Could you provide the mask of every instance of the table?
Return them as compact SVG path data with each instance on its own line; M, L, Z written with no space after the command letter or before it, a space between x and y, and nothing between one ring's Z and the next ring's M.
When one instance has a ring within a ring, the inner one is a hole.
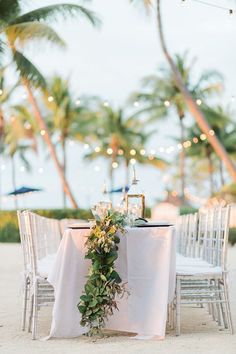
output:
M114 315L110 317L106 325L107 329L136 333L142 336L155 336L164 337L167 317L167 305L173 300L175 288L175 257L176 249L174 227L132 228L127 228L125 234L120 235L119 256L116 262L116 268L124 283L126 281L130 295L118 300L119 311L114 311ZM91 260L85 260L84 256L86 252L85 243L89 230L77 230L67 229L61 241L54 266L49 275L48 280L54 287L55 295L55 301L53 309L53 317L51 326L50 337L61 337L65 338L76 337L85 333L88 330L80 325L81 316L76 308L83 291Z

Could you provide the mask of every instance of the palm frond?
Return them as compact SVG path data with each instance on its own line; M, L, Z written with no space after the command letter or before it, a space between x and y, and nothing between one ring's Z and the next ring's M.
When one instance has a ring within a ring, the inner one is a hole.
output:
M16 41L22 46L27 42L33 40L45 40L57 45L64 47L65 45L64 41L60 37L51 27L45 24L31 21L32 22L25 22L8 26L5 30L7 36L10 43L14 45Z
M7 22L18 15L20 11L20 7L19 0L0 0L0 23L5 23Z
M34 87L46 88L46 83L45 79L38 69L37 69L31 61L24 56L21 52L17 51L16 50L13 54L13 58L17 68L17 70L20 74L21 78L26 80L30 82Z
M39 8L24 14L11 21L10 24L14 24L28 22L46 20L56 20L58 16L62 16L63 18L72 17L77 18L78 15L85 17L91 24L95 26L100 24L100 21L97 16L94 12L82 6L77 5L73 4L54 4L56 5L51 5L44 7Z

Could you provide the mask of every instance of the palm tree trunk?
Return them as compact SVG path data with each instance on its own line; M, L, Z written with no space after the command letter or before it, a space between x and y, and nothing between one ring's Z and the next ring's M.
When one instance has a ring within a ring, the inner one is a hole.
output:
M66 139L64 136L62 139L62 146L63 162L63 172L66 179L67 163L66 146ZM63 207L66 208L66 194L64 190L64 187L62 191L63 193Z
M189 110L192 114L199 126L202 132L206 134L210 143L214 149L216 153L224 163L227 169L233 180L236 182L236 168L226 151L224 147L215 135L210 135L209 132L211 128L208 123L203 114L198 107L196 103L187 89L178 70L167 49L165 42L162 25L161 11L160 6L161 0L157 0L157 14L158 28L161 44L162 49L167 60L173 72L176 84L179 89L182 93L184 97Z
M210 191L210 195L213 196L214 192L214 186L213 173L214 167L213 169L213 164L211 150L210 152L208 148L206 151L206 154L208 162L208 169L209 177Z
M110 190L112 191L114 187L114 173L112 165L112 160L109 167L110 186ZM111 193L111 200L113 204L113 193Z
M182 149L180 152L180 171L181 189L181 200L183 206L185 203L185 158L186 156L184 148L182 148ZM181 143L183 146L184 140L184 131L183 116L179 116L180 123L181 139Z
M3 144L4 128L4 118L2 110L0 108L0 210L1 208L1 199L2 189L1 191L2 182L1 165L1 161L3 150Z
M17 190L16 189L16 175L15 164L14 155L11 155L11 165L12 169L11 167L12 177L12 183L13 191ZM18 208L18 205L17 196L14 196L14 200L15 210L19 209Z
M125 161L126 171L126 179L125 186L129 186L130 181L129 180L129 160L127 160Z
M221 160L219 160L219 168L220 176L221 186L222 188L225 184L225 180L224 175L223 165Z
M54 161L60 179L65 193L68 197L71 202L71 203L74 208L78 208L78 206L74 197L72 193L69 185L66 179L64 174L63 169L59 161L54 147L51 140L49 133L48 128L41 114L36 101L34 97L28 81L24 80L23 83L28 94L29 102L31 103L35 116L37 122L41 130L44 130L45 134L43 136L44 140L48 147L53 161Z

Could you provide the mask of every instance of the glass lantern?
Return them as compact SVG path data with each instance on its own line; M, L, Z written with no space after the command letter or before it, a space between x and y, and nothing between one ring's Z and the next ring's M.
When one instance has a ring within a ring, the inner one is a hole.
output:
M132 184L126 196L126 206L127 214L129 219L133 219L133 221L138 218L144 218L145 214L145 196L140 188L139 183L138 184L139 180L136 177L135 167L134 170Z
M109 194L107 190L106 184L104 183L102 195L102 197L98 204L98 211L101 217L105 216L106 212L111 209L112 209L112 203L110 199Z

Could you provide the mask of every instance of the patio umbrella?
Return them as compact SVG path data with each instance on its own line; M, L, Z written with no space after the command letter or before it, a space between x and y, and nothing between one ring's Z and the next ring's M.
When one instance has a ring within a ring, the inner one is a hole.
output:
M125 192L128 192L129 188L129 186L124 186L126 187L123 187L111 190L111 191L108 192L110 193L122 193L125 189Z
M11 192L7 193L7 196L14 196L23 195L28 193L39 192L43 190L40 188L35 188L22 186L22 187L15 190Z

